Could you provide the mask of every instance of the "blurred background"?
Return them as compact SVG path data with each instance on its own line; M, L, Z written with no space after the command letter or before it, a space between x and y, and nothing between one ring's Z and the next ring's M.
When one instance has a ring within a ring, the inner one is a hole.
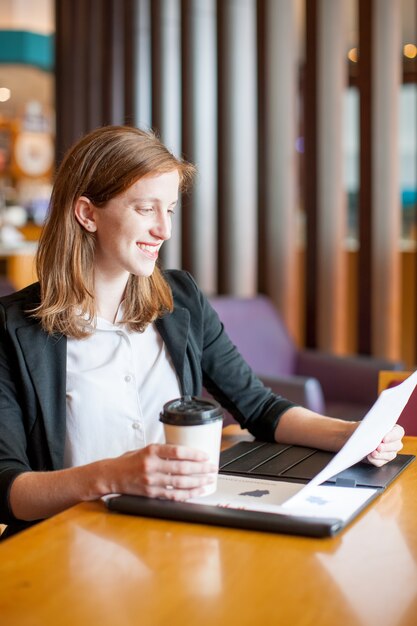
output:
M86 131L105 124L131 124L155 129L171 150L198 164L198 176L192 192L182 199L172 240L164 247L163 266L189 269L206 294L269 295L297 344L338 354L364 354L402 360L413 368L417 350L416 316L417 86L417 0L55 0L0 0L0 275L16 290L35 280L32 259L47 208L55 169L67 148Z

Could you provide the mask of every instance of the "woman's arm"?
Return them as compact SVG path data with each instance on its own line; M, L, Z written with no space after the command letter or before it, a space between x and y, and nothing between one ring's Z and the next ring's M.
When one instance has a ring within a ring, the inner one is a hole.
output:
M26 472L17 476L11 487L9 501L14 516L20 520L31 521L45 518L60 512L82 501L94 500L102 496L114 493L121 493L176 500L183 500L201 495L204 491L204 486L212 482L217 468L207 461L207 455L203 452L185 447L162 444L153 444L141 450L129 452L121 456L67 469L47 472Z
M323 416L301 407L294 407L287 410L281 417L275 432L275 440L282 443L302 445L337 452L346 442L361 422L354 422ZM393 429L385 435L378 447L367 458L373 464L379 467L394 459L398 451L402 449L403 445L401 440L404 435L404 429L396 424Z

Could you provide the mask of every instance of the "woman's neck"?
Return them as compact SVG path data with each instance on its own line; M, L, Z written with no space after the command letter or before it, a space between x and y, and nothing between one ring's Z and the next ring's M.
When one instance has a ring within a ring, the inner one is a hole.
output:
M105 279L99 275L95 275L94 286L94 291L96 306L96 311L98 316L112 323L115 322L119 306L123 299L128 279L128 275L125 277L112 280L107 278Z

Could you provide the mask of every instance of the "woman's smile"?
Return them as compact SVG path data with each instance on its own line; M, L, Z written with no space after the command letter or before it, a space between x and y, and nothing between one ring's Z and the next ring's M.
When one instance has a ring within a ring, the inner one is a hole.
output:
M148 257L152 260L157 260L159 254L159 250L161 245L160 243L153 243L155 244L147 243L137 242L137 246L138 246L141 252L142 252Z

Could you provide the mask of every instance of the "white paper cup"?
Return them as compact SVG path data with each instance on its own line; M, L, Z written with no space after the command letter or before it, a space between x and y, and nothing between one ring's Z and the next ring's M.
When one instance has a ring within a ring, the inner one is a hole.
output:
M212 399L186 396L166 402L160 415L160 420L164 425L166 443L185 446L206 452L210 462L218 467L219 463L223 418L223 411L220 405ZM208 495L215 492L217 488L217 472L216 481L205 486L203 495Z

